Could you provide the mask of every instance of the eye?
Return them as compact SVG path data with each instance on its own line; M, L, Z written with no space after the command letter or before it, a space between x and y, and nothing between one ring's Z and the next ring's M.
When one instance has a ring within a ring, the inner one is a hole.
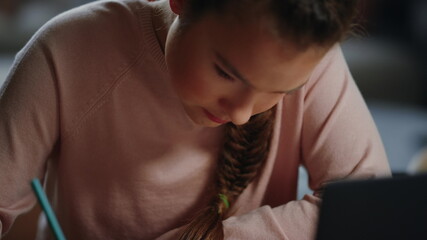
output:
M234 78L227 73L221 68L216 64L214 64L215 71L217 72L218 76L227 80L234 81Z

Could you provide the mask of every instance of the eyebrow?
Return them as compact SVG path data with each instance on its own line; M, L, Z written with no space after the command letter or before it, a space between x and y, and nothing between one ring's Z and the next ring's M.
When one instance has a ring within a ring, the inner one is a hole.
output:
M230 64L228 60L219 53L216 51L214 51L217 58L226 69L237 78L243 82L245 84L255 89L257 88L251 84L232 64ZM304 83L297 87L290 90L282 91L273 91L270 93L288 94L293 93L293 92L298 90L303 87L306 83L305 81Z

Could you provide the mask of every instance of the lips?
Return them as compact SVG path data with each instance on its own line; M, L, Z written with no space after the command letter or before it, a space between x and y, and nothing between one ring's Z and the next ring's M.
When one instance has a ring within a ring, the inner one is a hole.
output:
M208 118L214 122L222 124L227 123L227 121L221 119L215 116L205 109L203 109L205 114Z

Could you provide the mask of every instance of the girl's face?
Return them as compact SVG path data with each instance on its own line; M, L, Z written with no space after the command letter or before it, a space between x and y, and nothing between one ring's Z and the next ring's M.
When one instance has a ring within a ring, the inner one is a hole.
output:
M251 116L265 111L271 108L281 100L287 94L304 85L316 64L320 61L325 52L313 46L304 51L298 51L294 44L282 40L270 33L262 22L242 24L208 14L182 31L179 16L173 23L168 34L165 47L166 61L173 85L188 115L196 124L211 127L215 127L230 121L237 125L245 124Z

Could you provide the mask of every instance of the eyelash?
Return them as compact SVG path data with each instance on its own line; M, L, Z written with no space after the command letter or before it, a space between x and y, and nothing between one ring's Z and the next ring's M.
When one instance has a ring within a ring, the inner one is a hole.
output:
M235 79L232 77L223 70L216 64L214 64L215 71L217 72L218 76L220 76L220 77L230 81L232 81Z

